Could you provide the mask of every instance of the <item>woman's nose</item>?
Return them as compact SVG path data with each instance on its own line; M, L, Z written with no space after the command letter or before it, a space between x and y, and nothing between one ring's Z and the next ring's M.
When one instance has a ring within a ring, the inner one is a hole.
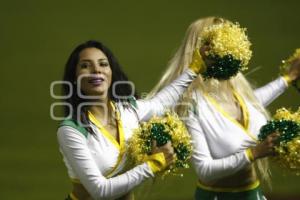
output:
M94 63L93 61L92 68L92 72L95 73L101 73L101 67L98 63Z

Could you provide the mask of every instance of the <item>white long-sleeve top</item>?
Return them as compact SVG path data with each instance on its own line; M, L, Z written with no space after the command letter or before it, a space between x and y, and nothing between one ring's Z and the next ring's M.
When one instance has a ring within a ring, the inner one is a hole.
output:
M57 135L61 153L62 153L64 162L68 170L68 174L71 179L75 181L79 181L87 190L93 199L114 199L125 194L140 183L147 178L155 176L146 163L139 165L124 173L119 174L122 170L126 161L126 141L131 137L133 130L138 127L140 121L149 119L154 115L159 115L163 114L166 108L173 106L178 100L184 91L197 75L194 72L188 69L179 77L168 86L161 91L151 99L147 100L137 100L135 107L131 104L115 103L120 116L119 125L123 129L119 129L119 143L105 131L101 131L90 121L90 125L98 137L95 137L79 128L76 123L69 120L62 123L58 130Z
M200 93L200 91L195 91L193 96L196 105L193 111L190 111L190 115L186 122L187 127L191 135L194 149L192 159L193 164L199 179L203 183L211 183L221 178L234 174L246 166L251 162L247 154L247 148L254 146L257 142L257 138L260 128L265 124L267 120L264 115L260 112L243 97L237 94L236 96L242 109L244 121L244 127L227 113L221 107L212 97L207 94ZM255 90L255 95L260 103L264 106L266 106L286 90L287 84L283 77L280 77L261 88Z

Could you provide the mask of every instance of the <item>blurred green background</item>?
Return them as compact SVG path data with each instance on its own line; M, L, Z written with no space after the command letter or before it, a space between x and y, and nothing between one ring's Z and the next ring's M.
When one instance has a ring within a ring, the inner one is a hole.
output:
M146 1L122 0L50 1L17 0L6 1L2 0L0 5L0 35L1 75L0 82L2 94L0 98L1 125L0 156L0 200L26 199L33 200L63 199L71 188L70 182L57 145L56 136L56 130L58 122L52 120L49 113L50 105L58 101L51 98L49 88L52 81L61 79L65 62L71 51L77 44L90 39L96 39L103 42L112 49L129 76L134 82L139 92L148 92L159 79L168 61L179 45L189 24L198 18L213 15L222 16L234 21L239 21L241 25L248 28L248 33L253 45L254 56L250 64L250 70L258 67L257 71L248 75L249 79L258 86L262 85L278 77L278 66L282 60L292 53L295 48L300 47L300 18L299 13L300 1L294 0L219 1L213 0L171 0L158 0ZM196 177L192 169L184 172L184 177L171 177L162 182L146 183L146 187L138 188L139 199L188 200L192 199L195 187ZM292 196L296 199L300 199L300 177L291 176L273 167L273 188L272 195L277 197ZM282 106L290 107L295 109L299 106L300 94L290 88L268 108L272 112Z

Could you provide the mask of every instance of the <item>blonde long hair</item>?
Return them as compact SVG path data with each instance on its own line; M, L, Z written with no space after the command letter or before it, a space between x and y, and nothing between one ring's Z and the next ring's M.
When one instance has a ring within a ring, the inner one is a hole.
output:
M245 98L269 120L269 115L265 108L260 104L254 94L252 87L243 74L239 72L237 75L229 80L224 81L220 81L213 79L204 81L203 76L198 76L189 87L183 96L176 109L177 113L181 116L185 116L188 112L188 106L192 99L192 95L193 91L198 90L202 93L207 93L222 101L227 102L231 101L228 94L230 94L229 89L233 88L236 92L240 94ZM169 61L167 69L161 79L151 92L148 94L147 98L151 98L155 94L161 89L169 84L181 74L188 67L192 60L192 55L195 49L199 47L199 38L205 27L225 21L225 19L216 17L208 17L206 18L198 19L189 26L181 45L171 60ZM256 162L256 164L261 176L267 183L270 187L270 174L267 159L261 159Z

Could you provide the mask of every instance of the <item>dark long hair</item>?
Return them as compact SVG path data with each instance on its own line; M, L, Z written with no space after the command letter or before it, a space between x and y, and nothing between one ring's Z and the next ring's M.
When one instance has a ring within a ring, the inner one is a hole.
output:
M113 54L107 47L98 41L90 40L79 45L75 48L69 57L65 66L63 80L68 82L72 85L71 89L68 85L64 84L62 90L63 95L68 95L71 91L71 97L66 99L65 101L72 106L72 119L77 120L80 116L81 122L86 123L87 119L86 110L84 109L77 114L77 109L80 104L81 103L88 101L79 97L77 93L76 76L76 67L79 60L79 56L80 52L87 48L96 48L102 51L107 57L111 68L112 74L112 82L108 92L108 98L111 100L116 102L121 101L128 101L128 99L118 98L121 96L125 96L132 93L132 88L127 84L121 84L117 87L115 87L115 93L117 96L113 96L113 84L117 81L129 81L126 75L123 71L115 56ZM70 110L66 107L64 111L66 118L70 114ZM135 99L137 95L135 91L133 91Z

